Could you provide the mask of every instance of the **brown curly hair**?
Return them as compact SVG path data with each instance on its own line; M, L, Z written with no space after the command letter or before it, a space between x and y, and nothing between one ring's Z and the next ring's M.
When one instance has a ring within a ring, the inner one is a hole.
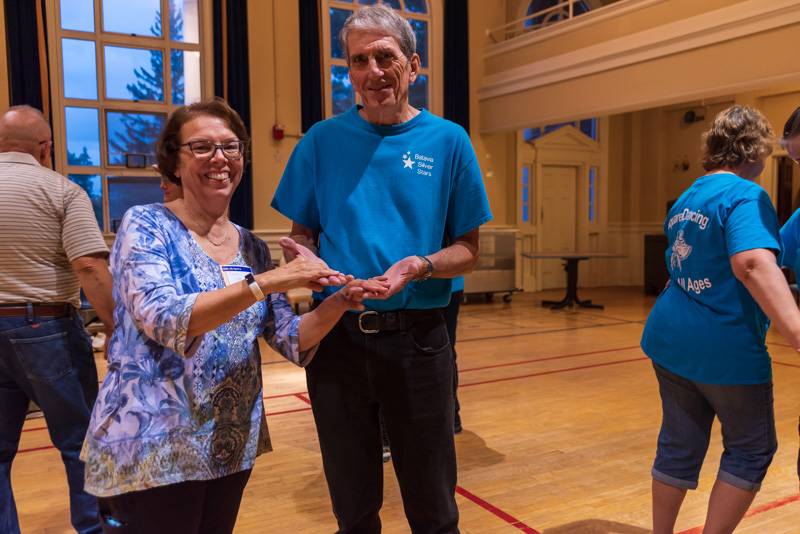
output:
M180 107L172 112L168 118L161 132L156 146L158 167L159 172L173 183L181 185L181 179L175 175L178 165L181 141L180 136L180 131L183 125L200 116L210 116L222 119L236 136L245 145L243 158L246 165L250 139L245 126L239 114L222 98L214 97L215 98Z
M761 112L754 108L746 106L734 105L720 112L715 118L709 130L703 134L703 155L702 162L705 170L710 171L722 168L735 168L744 163L751 163L763 160L772 152L774 136L774 132L769 122Z

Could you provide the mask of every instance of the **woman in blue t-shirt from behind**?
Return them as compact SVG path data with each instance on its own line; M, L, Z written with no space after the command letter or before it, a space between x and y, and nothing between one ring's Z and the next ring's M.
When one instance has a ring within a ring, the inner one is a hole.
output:
M671 279L651 310L642 338L642 349L653 361L662 401L662 422L653 469L653 525L655 534L671 533L687 490L696 488L715 415L721 422L724 448L717 477L709 502L704 533L732 533L748 508L760 486L777 446L773 409L771 362L764 342L770 318L796 349L800 347L800 315L776 260L781 250L777 217L768 194L752 181L763 171L765 158L771 153L773 131L764 116L752 107L734 106L721 112L703 137L703 166L708 173L695 181L672 206L663 225L670 244L664 255Z
M800 279L800 210L798 208L780 230L783 246L783 253L780 265L794 270L796 276ZM787 156L796 163L800 165L800 106L790 116L785 124L781 142L782 147L786 150ZM800 450L798 456L797 471L800 479ZM797 429L800 433L800 423Z

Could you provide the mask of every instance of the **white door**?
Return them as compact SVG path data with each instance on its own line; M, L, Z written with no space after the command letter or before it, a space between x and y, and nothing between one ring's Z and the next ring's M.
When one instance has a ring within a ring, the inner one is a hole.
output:
M541 218L540 251L553 252L575 251L576 241L577 185L577 168L568 166L542 166L541 188L542 194L540 212ZM562 262L557 260L539 260L541 264L542 289L561 288L566 286L566 276L562 266Z

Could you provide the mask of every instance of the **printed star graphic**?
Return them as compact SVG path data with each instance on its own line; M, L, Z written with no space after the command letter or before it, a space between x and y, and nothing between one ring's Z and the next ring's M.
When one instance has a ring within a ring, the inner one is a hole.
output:
M413 170L413 166L415 162L409 158L405 158L404 160L403 158L404 168L412 168Z

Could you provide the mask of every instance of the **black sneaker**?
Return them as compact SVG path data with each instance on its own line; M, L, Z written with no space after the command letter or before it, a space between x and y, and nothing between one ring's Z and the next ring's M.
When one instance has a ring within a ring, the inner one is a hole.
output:
M382 454L383 462L386 463L390 461L391 459L391 452L389 447L385 445L384 444Z

